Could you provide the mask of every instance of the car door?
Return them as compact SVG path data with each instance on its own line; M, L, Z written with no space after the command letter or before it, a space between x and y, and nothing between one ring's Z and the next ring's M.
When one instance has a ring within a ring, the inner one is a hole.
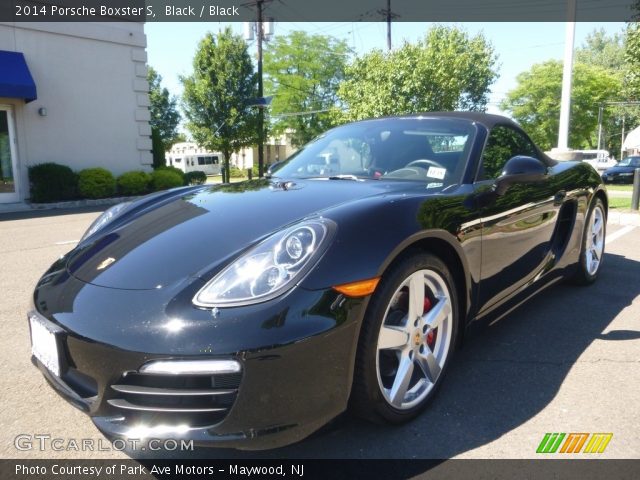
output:
M517 155L533 157L542 160L538 150L523 132L509 125L496 125L490 131L486 142L474 187L479 197L485 199L481 206L482 242L481 283L479 291L479 304L480 312L498 304L536 279L549 261L551 245L561 194L552 192L554 187L548 180L534 183L520 183L513 185L502 195L492 194L492 187L509 159Z

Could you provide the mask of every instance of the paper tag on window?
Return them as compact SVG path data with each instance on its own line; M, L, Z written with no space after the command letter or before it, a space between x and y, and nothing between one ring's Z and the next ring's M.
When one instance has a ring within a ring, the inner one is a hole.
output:
M440 179L444 179L444 178L446 174L446 170L447 169L430 166L428 170L427 175L428 177L433 178Z
M432 182L428 184L427 185L427 189L435 188L439 188L443 186L443 183L441 182Z

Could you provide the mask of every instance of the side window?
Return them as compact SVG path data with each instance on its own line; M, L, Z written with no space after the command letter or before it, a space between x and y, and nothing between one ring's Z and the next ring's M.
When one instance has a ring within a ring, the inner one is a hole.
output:
M533 144L521 133L509 127L497 125L490 132L482 157L482 163L478 177L478 180L493 179L499 177L506 162L511 158L518 155L529 156L537 158L536 150Z

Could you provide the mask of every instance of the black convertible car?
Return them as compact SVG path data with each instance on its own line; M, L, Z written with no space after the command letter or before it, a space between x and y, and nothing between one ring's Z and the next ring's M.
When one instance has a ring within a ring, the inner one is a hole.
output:
M555 162L542 153L516 124L504 117L473 113L430 113L422 115L369 120L338 127L317 138L272 170L271 178L233 184L193 186L153 194L108 210L94 222L76 248L55 262L38 282L29 314L33 360L52 386L70 402L90 415L99 429L109 437L193 439L195 443L252 449L276 447L302 439L350 407L357 416L398 424L414 417L427 405L444 378L453 353L472 327L501 317L545 287L568 277L583 285L595 281L603 260L608 197L597 172L584 162Z

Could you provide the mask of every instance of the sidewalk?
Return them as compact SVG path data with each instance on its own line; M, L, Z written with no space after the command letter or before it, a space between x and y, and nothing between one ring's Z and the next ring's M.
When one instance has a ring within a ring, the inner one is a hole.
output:
M615 210L609 210L607 223L616 225L633 226L640 226L640 212L624 211L620 212Z

